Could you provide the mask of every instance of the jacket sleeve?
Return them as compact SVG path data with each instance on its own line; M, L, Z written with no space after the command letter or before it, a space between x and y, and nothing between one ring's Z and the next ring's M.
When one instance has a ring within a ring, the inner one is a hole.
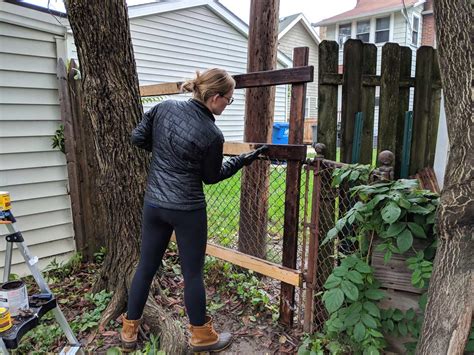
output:
M205 184L214 184L232 176L244 166L244 159L240 156L233 157L223 162L223 142L219 137L210 145L202 163L202 179Z
M131 137L131 143L136 146L140 148L144 149L150 152L152 151L152 140L153 122L154 118L157 113L157 106L156 106L144 114L142 120L132 132Z

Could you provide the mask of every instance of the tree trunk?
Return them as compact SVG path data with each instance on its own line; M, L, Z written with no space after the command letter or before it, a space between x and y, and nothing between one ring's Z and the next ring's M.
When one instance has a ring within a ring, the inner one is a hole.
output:
M473 21L472 10L469 0L436 0L434 4L434 8L439 48L439 59L445 104L450 150L438 214L437 224L439 244L428 292L428 301L420 339L417 350L417 354L462 354L465 347L471 326L474 298L474 286L472 273L474 260L473 220L474 212L473 187L474 178L472 99L472 44L470 33Z
M269 181L268 177L269 165L267 161L256 161L250 166L244 168L242 174L239 237L239 251L265 259L266 251L267 217L268 189ZM251 0L248 46L247 72L252 72L276 69L278 26L279 0ZM275 86L252 88L246 88L246 96L244 142L254 142L265 143L270 141L271 137L274 110L275 94Z
M107 253L104 263L93 292L105 289L115 293L103 316L101 327L105 326L111 319L115 319L125 308L130 280L138 258L139 250L142 201L149 158L144 153L132 147L129 138L132 130L141 118L142 110L140 103L139 87L130 35L128 16L125 1L109 0L93 1L67 0L66 5L69 20L78 52L82 81L84 119L88 121L84 126L90 130L86 132L87 156L92 157L89 168L91 187L91 208L94 219L85 222L92 224L96 236L104 238L106 242ZM161 334L161 347L171 353L181 353L185 348L184 333L170 315L163 318L165 312L150 297L144 312L145 321L154 333Z

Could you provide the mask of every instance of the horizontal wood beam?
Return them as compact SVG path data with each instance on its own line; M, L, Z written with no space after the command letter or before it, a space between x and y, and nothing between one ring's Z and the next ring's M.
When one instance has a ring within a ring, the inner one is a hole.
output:
M301 287L303 282L303 276L301 272L297 270L293 270L268 261L264 260L242 253L238 251L215 245L208 243L206 250L207 254L236 265L261 274L297 287Z
M233 77L236 82L236 89L255 87L259 87L276 85L312 82L314 75L314 66L301 67L257 72L235 75ZM153 96L170 95L179 94L183 92L180 89L183 82L172 82L168 83L140 86L140 93L141 97Z
M182 93L180 88L183 82L173 82L169 83L156 84L152 85L140 86L140 93L141 97L153 96L170 95Z
M236 82L236 89L255 87L270 86L288 84L304 83L313 81L314 73L314 66L306 66L302 67L256 72L236 75L233 76Z
M301 271L295 270L264 260L255 257L238 251L213 244L207 242L206 254L215 257L233 264L275 279L301 288L303 284L303 275ZM176 242L176 237L174 231L170 241Z
M266 144L270 149L265 153L269 158L273 159L288 160L303 161L306 159L306 155L307 147L304 145L290 145L292 144L284 145ZM262 143L252 143L230 142L224 142L224 155L229 155L234 156L249 152L263 145Z

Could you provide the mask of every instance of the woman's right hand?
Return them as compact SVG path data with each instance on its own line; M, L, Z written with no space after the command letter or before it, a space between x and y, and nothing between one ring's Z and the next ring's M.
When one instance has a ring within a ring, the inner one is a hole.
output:
M243 154L242 156L244 165L249 165L258 158L259 155L265 153L270 148L266 145L264 145L251 152Z

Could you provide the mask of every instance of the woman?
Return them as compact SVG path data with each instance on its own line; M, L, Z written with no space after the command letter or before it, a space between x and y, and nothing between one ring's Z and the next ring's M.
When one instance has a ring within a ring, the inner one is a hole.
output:
M264 146L250 153L235 157L223 162L223 134L216 125L214 115L219 115L233 102L234 80L227 72L221 69L209 69L183 84L182 89L193 93L193 99L185 101L168 100L157 105L145 114L143 119L133 131L131 140L134 145L152 152L152 158L144 200L141 253L139 263L130 288L127 314L123 316L123 326L121 337L124 350L133 350L136 345L138 328L152 280L161 262L173 231L175 230L184 282L184 301L189 319L191 335L190 344L194 352L223 350L231 344L232 336L228 333L218 334L213 327L212 317L206 315L206 298L203 279L203 269L207 239L207 223L206 206L202 183L213 184L230 177L245 165L252 163L268 147Z

